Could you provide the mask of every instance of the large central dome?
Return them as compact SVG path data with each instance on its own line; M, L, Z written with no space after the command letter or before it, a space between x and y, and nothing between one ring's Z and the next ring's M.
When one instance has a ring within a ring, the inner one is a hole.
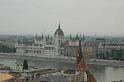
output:
M58 26L58 29L55 31L54 36L58 36L56 35L60 36L64 36L64 33L60 27L60 23Z

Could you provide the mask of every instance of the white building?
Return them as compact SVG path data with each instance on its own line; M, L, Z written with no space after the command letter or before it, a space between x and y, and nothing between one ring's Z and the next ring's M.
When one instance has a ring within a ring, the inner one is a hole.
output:
M34 43L30 45L23 44L19 44L19 42L16 46L17 50L16 51L17 54L22 55L38 56L55 56L62 55L62 53L61 53L63 49L62 44L63 46L64 40L64 33L60 27L60 23L58 26L58 29L55 31L54 36L55 37L52 37L46 36L42 34L42 36L40 37L37 36L37 34L34 40Z

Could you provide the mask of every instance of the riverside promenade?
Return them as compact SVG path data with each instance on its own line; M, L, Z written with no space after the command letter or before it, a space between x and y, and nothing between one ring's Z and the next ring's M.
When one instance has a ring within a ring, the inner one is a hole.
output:
M76 57L72 57L62 56L45 56L41 55L43 56L37 55L33 55L33 56L29 54L23 54L19 55L21 54L11 53L0 53L0 58L4 58L15 59L20 59L35 60L47 61L60 62L71 63L75 63L76 61ZM87 61L89 65L90 64L101 65L116 66L123 66L124 68L124 61L110 60L95 59L92 59Z
M34 55L27 54L23 54L9 53L0 53L0 58L5 58L18 59L23 59L36 60L49 61L62 62L64 62L75 63L76 59L75 57L59 56L48 56L38 55L34 54Z

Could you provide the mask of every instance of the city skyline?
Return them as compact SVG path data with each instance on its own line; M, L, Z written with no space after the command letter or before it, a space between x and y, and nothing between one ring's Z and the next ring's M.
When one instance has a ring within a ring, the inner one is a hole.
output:
M47 34L53 34L54 32L58 27L59 21L61 22L61 27L65 34L66 35L78 33L84 34L95 35L95 34L100 35L119 36L123 36L124 34L124 26L123 22L124 18L124 10L123 12L124 5L124 1L122 0L117 0L119 1L113 0L77 0L51 0L53 1L45 0L17 0L19 1L14 0L8 1L10 0L1 0L0 3L0 12L1 10L0 17L0 22L1 22L0 26L1 30L0 29L0 34L42 34L42 32L45 32Z

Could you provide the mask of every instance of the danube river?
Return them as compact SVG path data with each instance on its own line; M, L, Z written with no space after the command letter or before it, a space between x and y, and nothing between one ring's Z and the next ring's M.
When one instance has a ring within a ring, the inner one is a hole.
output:
M116 81L119 80L124 80L124 67L120 67L116 66L112 67L114 66L110 66L96 65L89 65L89 66L94 73L95 77L96 75L97 82L110 82L116 80ZM34 60L28 60L28 64L31 66L45 68L47 68L60 69L58 70L63 69L75 69L75 64L71 63L66 63L50 62L46 61ZM4 64L13 68L14 70L16 67L17 62L18 64L22 64L23 62L23 60L21 59L12 59L0 58L0 64Z

